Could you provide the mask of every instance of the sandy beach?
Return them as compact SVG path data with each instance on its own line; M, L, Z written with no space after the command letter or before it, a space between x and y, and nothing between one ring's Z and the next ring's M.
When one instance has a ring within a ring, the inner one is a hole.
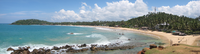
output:
M170 33L161 32L157 31L142 30L141 30L129 28L115 27L101 26L93 26L79 25L71 25L70 26L74 26L89 27L98 27L105 28L116 29L127 30L141 33L154 35L159 36L160 39L163 40L164 43L168 43L164 46L170 46L170 42L172 44L184 44L198 46L200 45L200 43L196 42L195 41L199 40L200 36L200 35L192 36L194 35L189 35L183 36L173 35ZM66 25L68 26L70 25L68 25Z

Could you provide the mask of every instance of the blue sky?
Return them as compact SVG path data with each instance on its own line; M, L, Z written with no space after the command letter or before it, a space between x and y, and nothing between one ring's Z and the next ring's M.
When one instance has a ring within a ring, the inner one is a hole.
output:
M193 17L194 18L200 15L200 10L198 10L200 1L198 0L0 0L0 23L11 23L18 20L25 19L39 19L53 22L80 21L85 21L104 20L110 20L108 21L117 20L127 20L131 18L136 17L147 14L147 12L151 12L152 11L152 7L157 7L158 11L160 11L174 14L179 15L185 15L189 17ZM180 12L180 13L175 12L178 11ZM182 12L179 11L184 11Z

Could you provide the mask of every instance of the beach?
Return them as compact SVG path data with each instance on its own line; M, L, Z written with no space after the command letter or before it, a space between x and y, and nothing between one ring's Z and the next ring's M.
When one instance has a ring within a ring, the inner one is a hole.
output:
M33 50L40 50L40 48L44 49L48 49L52 50L48 52L52 52L56 50L58 50L54 53L63 53L59 50L67 49L69 47L63 47L63 46L68 45L71 47L76 47L72 49L78 49L85 50L80 48L75 46L83 45L85 44L89 46L85 52L75 52L77 50L73 50L73 51L78 54L80 53L92 53L90 52L91 51L87 51L91 46L89 45L96 44L104 46L108 45L112 46L112 43L120 43L120 46L124 46L125 48L125 49L120 49L120 48L122 47L116 47L115 46L116 50L112 51L104 51L104 47L103 50L94 50L97 52L92 52L93 53L108 54L123 54L128 52L131 53L136 53L146 47L149 47L150 44L155 44L160 46L160 45L156 43L165 43L164 45L162 44L161 46L168 47L166 46L170 46L170 39L174 44L178 43L179 40L180 42L180 44L195 45L199 45L199 43L198 41L200 40L199 36L194 36L194 37L191 35L183 36L179 36L173 35L170 33L169 33L154 31L153 32L148 30L141 30L130 28L114 27L102 26L98 26L78 25L30 25L2 25L6 27L6 28L10 28L12 30L4 30L7 31L11 31L16 28L21 29L18 31L14 31L10 33L12 34L13 32L15 36L16 34L14 33L20 33L16 36L18 37L13 37L12 41L13 40L17 40L18 43L14 42L15 41L7 42L8 43L15 43L13 44L7 44L7 46L4 42L6 42L2 39L0 42L2 41L4 41L2 44L1 47L2 48L0 52L4 53L5 54L9 54L13 51L6 51L9 47L13 48L16 50L20 47L25 47L25 49L28 45L30 47L28 50L33 53L34 52L36 52ZM12 36L14 35L8 35L8 33L4 38L11 38L6 36ZM25 35L20 34L25 32L27 32L27 34ZM113 50L111 47L110 49L106 49L109 50ZM39 36L42 39L38 39ZM33 28L34 29L29 29L29 28ZM37 40L33 40L36 39L37 37ZM130 48L131 49L128 49L126 48ZM12 27L15 26L15 28ZM131 47L134 46L134 48ZM26 30L21 30L24 29ZM31 37L33 38L28 38Z
M80 25L66 25L69 26L74 26L89 27L96 27L105 28L114 29L118 29L130 31L137 32L144 34L148 35L146 34L156 35L151 37L153 37L161 39L164 43L168 43L163 46L170 46L170 44L183 44L196 46L200 45L200 43L196 42L199 40L200 40L200 35L194 35L196 36L191 35L181 36L176 35L172 35L172 33L168 33L157 31L143 30L141 30L130 28L114 27L104 26L94 26Z

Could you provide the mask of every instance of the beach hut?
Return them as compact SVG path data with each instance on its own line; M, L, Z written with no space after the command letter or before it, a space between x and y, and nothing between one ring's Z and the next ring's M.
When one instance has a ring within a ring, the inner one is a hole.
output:
M142 30L148 30L148 27L141 27Z
M185 33L181 33L180 31L175 30L171 32L173 35L185 36L186 34Z
M185 36L187 34L183 33L179 33L179 36Z
M179 35L179 33L182 33L176 30L172 30L174 31L171 31L172 35Z
M119 25L115 25L115 27L119 27Z
M138 28L138 25L134 25L134 28Z

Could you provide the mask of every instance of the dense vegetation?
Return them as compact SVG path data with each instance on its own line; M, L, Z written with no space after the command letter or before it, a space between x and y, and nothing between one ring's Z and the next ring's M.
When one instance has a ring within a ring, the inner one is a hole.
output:
M51 23L46 21L35 19L29 19L25 20L19 20L11 24L16 25L38 25L49 24Z
M11 24L22 25L30 25L34 24L41 25L84 25L101 26L115 26L117 25L121 27L131 28L135 27L136 28L144 27L144 26L149 28L151 30L159 30L167 32L173 30L179 30L181 32L188 34L200 33L200 16L196 18L195 19L184 16L180 16L169 14L163 12L160 12L156 13L149 13L146 15L130 19L131 20L125 21L101 21L85 22L49 22L35 19L21 20L17 21Z
M139 27L146 26L153 30L157 30L156 26L159 26L159 29L162 29L166 31L169 30L179 30L181 32L188 34L195 33L199 33L200 29L200 24L199 17L198 17L195 19L184 16L180 16L169 14L167 14L163 12L160 12L156 13L150 13L146 15L135 18L133 18L127 21L128 24L126 25L138 25Z

